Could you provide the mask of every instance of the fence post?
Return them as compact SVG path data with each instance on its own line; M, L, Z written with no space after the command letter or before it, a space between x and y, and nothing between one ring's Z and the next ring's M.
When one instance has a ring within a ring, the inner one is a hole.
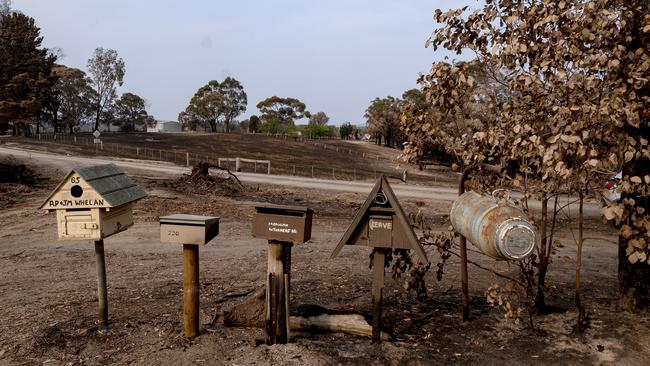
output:
M186 152L186 166L188 166L189 168L190 163L189 152Z
M293 165L293 175L296 175L296 172L295 165Z
M159 150L159 160L162 161L162 150Z
M268 165L268 170L267 174L270 175L271 173L271 164L269 160Z
M312 164L311 169L311 175L313 179L314 177L314 167Z
M335 179L335 169L333 166L332 171L332 179Z
M354 168L354 172L353 175L354 173L353 177L355 177L352 179L356 181L356 168Z
M136 156L139 156L139 147L136 147Z
M235 168L236 172L240 172L241 171L240 162L240 158L238 157L236 157L235 161L236 165Z

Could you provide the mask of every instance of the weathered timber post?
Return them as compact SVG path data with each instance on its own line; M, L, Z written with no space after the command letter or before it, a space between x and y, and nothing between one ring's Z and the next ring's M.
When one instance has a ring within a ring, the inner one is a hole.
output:
M107 286L106 274L105 259L103 238L94 242L95 246L96 267L97 273L98 299L98 318L100 326L107 329L108 323L108 309Z
M267 268L266 301L265 307L266 313L267 344L283 344L289 341L289 312L291 269L291 250L294 243L303 243L309 240L311 236L311 227L313 211L307 208L294 206L265 205L256 207L256 213L253 218L253 237L268 239Z
M199 335L200 331L199 312L200 314L199 299L200 292L199 285L199 246L203 246L219 234L219 218L215 217L181 214L160 217L160 230L161 242L183 244L183 333L185 337L193 338Z
M186 152L186 166L190 167L188 166L190 166L190 161L189 152Z
M385 249L381 248L374 248L373 253L373 268L372 291L373 317L372 322L372 343L381 343L381 326L382 304L382 294L384 283L384 273Z
M238 157L236 157L235 162L235 170L236 172L240 172L241 170L241 165L240 158Z
M183 244L183 325L184 335L189 338L195 338L199 333L199 249L197 245L187 244Z
M289 340L289 305L290 293L291 249L294 243L274 240L268 240L268 262L266 308L267 309L266 316L267 331L269 344L286 344Z

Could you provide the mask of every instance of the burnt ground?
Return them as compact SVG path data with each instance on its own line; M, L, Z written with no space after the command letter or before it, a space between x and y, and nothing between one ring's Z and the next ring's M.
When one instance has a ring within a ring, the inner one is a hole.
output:
M40 176L38 185L1 185L0 244L0 365L84 365L88 364L203 365L328 365L332 364L421 365L444 363L485 364L611 364L644 365L650 354L650 317L618 311L616 303L617 293L615 233L597 217L588 218L584 270L583 294L591 319L591 327L581 334L571 333L577 315L572 305L575 252L570 224L563 222L560 238L565 244L553 262L548 281L558 289L548 301L557 309L553 314L534 316L535 330L506 318L501 311L489 307L484 296L485 289L499 278L470 265L471 322L461 322L458 263L452 256L439 283L432 271L426 278L428 296L425 300L404 292L399 281L392 281L388 273L384 293L384 318L386 329L394 335L394 341L372 346L368 338L326 333L294 333L290 344L265 346L263 329L226 328L217 314L244 299L241 295L263 286L266 274L266 242L251 237L250 221L255 203L264 202L305 205L316 210L311 242L293 247L291 308L304 304L315 304L336 310L370 315L370 277L368 248L345 248L337 259L328 257L365 197L361 195L250 185L234 196L198 195L178 186L178 177L153 177L137 171L128 172L150 195L135 205L135 227L105 240L111 325L107 333L99 330L96 323L96 276L92 242L57 242L54 215L36 210L64 173L40 167L29 167ZM221 216L221 235L201 249L201 336L191 341L182 337L182 247L159 242L158 216L177 212L195 213ZM449 202L404 199L402 203L407 212L421 211L437 220L444 231ZM508 274L515 274L514 269L470 251L470 259ZM430 250L433 262L438 262L435 252Z
M58 134L55 140L51 134L42 134L40 139L36 135L30 138L18 137L3 137L0 142L8 145L17 144L31 148L69 154L77 156L111 156L152 160L161 160L185 165L188 152L191 165L204 161L216 165L218 158L242 158L264 160L271 160L271 174L293 175L328 179L353 180L373 180L380 174L400 178L406 166L399 166L398 160L399 150L378 146L370 142L342 140L302 140L254 134L194 133L104 133L100 136L103 143L103 150L99 150L93 143L93 135L80 133L75 135ZM433 169L425 171L409 168L409 181L420 184L456 184L457 177L448 173L446 168L442 170ZM247 172L266 172L266 166L249 163L241 163L241 170ZM223 161L223 166L234 170L236 163Z

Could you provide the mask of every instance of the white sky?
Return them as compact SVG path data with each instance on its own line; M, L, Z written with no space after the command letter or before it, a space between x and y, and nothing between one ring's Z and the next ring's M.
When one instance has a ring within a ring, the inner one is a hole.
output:
M446 9L467 3L476 8L477 2L404 0L318 1L220 1L36 0L13 0L12 7L34 17L41 30L45 47L60 47L65 55L59 62L85 71L87 61L96 47L115 48L126 63L126 76L120 92L134 92L149 101L149 112L158 119L175 120L196 90L212 79L222 80L230 75L242 83L248 95L248 109L240 119L259 112L255 106L259 101L273 95L297 98L305 102L310 112L325 111L330 117L330 123L338 125L346 121L364 125L363 113L372 99L389 95L400 97L403 91L415 87L418 73L427 72L432 62L452 55L423 48L425 41L435 26L432 16L436 8Z

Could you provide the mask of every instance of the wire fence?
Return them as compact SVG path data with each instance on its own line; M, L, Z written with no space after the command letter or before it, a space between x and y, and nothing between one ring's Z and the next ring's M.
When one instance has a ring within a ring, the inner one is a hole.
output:
M68 145L72 145L82 152L98 155L109 155L119 157L163 162L190 167L202 162L206 162L213 166L219 166L234 171L236 167L235 157L181 150L158 149L114 142L96 143L92 136L46 133L42 133L30 137L44 142ZM338 166L310 165L270 161L270 169L266 163L257 163L252 159L246 159L245 156L240 156L239 171L243 172L265 174L294 176L349 181L357 181L372 180L382 175L390 176L399 179L403 179L403 170L390 169L390 167L383 169L369 168L342 168ZM365 161L374 159L379 160L379 154L372 157L366 157ZM349 149L350 154L360 154ZM323 144L327 148L332 149L334 148ZM340 150L342 147L333 147Z

